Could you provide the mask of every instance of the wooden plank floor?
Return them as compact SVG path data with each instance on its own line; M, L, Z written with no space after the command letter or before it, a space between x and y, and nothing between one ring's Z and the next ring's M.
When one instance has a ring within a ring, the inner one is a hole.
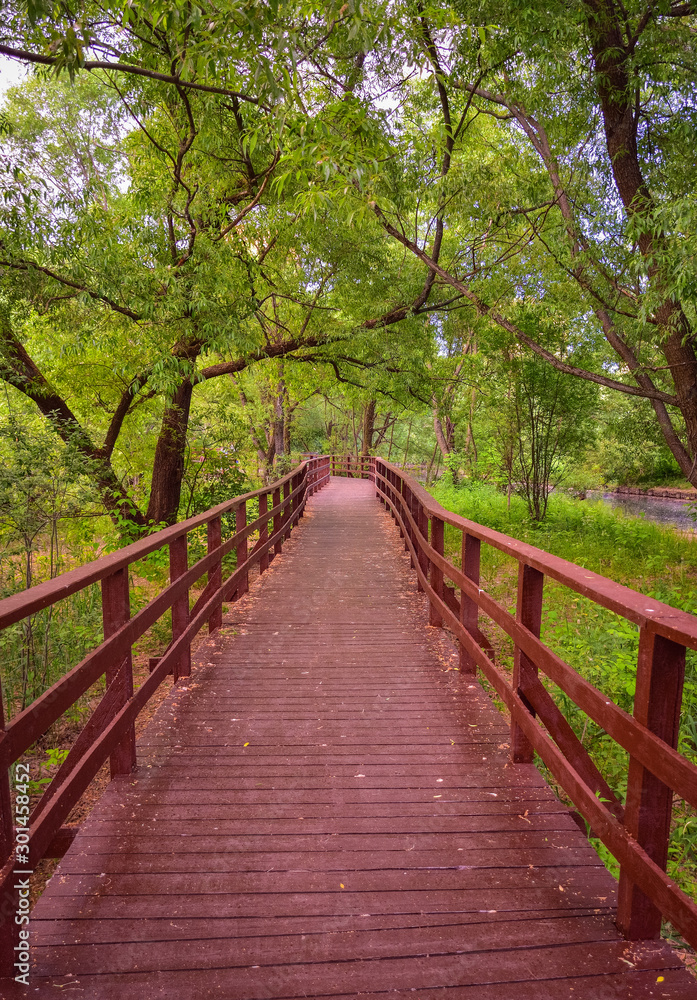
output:
M168 697L140 742L137 774L112 783L51 880L32 917L34 972L26 996L75 995L83 1000L201 998L236 1000L385 996L437 1000L556 1000L560 998L697 998L697 985L665 944L627 945L614 928L615 884L535 768L507 763L507 728L478 685L457 674L437 631L425 627L425 611L396 530L367 482L339 478L317 494L283 555L237 606L218 636L203 646L193 677Z

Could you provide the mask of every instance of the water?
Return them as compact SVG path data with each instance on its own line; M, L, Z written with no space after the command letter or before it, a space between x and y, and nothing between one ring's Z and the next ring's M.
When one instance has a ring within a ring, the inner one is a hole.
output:
M601 499L614 508L621 508L628 514L635 516L643 515L648 519L658 523L672 525L684 531L697 531L697 522L689 517L686 501L643 495L632 495L611 493L595 490L588 492L588 499L596 500Z

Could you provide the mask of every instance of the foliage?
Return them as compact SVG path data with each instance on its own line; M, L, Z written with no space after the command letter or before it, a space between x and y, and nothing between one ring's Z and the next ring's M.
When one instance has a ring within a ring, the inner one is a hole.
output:
M0 579L0 590L7 594L55 576L63 569L59 528L68 519L83 518L93 512L88 478L82 458L69 446L61 446L47 430L29 426L17 413L11 412L0 426L0 542L4 549ZM58 664L65 661L66 647L79 648L83 642L91 643L94 635L94 607L89 593L72 600L73 613L59 625L54 619L52 607L36 613L0 635L4 663L3 684L5 695L11 705L18 704L22 709L56 679ZM40 551L47 538L48 552Z

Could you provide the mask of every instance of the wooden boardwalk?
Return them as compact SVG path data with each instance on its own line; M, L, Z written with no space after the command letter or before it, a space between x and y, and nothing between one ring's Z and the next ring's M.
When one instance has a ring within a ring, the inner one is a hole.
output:
M625 943L614 926L615 883L533 766L508 763L508 727L476 683L452 669L434 630L426 628L425 600L419 596L396 529L365 480L335 479L314 497L283 555L237 606L218 635L200 648L193 676L171 692L138 745L138 772L112 782L62 862L32 914L32 984L12 996L74 996L87 1000L182 998L234 1000L384 996L438 1000L554 1000L558 998L697 998L697 985L664 943Z

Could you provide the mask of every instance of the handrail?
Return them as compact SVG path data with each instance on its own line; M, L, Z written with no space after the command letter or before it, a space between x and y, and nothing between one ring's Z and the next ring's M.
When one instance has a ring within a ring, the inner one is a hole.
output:
M133 563L200 526L227 512L236 510L242 503L283 487L297 475L297 469L292 471L269 486L232 498L200 514L153 533L108 555L64 573L53 579L0 600L0 630L61 600ZM312 463L307 461L302 467Z
M697 905L670 880L666 874L673 792L697 807L697 767L677 752L686 647L697 649L697 618L544 551L446 511L415 479L379 457L361 465L361 473L375 482L376 493L398 524L420 587L429 600L431 626L447 624L460 642L460 670L473 676L479 668L511 712L511 758L514 763L532 763L536 751L594 832L620 863L617 925L632 940L658 938L663 917L669 920L690 944L697 947ZM545 575L640 626L634 715L627 714L567 664L540 640ZM559 686L578 706L630 754L626 802L620 803L540 680L540 670ZM515 617L481 588L479 567L482 541L516 559L519 566L517 607ZM478 625L480 611L499 626L515 641L513 683L494 664L493 651ZM444 524L449 524L462 533L461 568L455 566L444 555ZM342 472L345 464L333 460L333 467Z
M129 773L135 765L135 718L169 673L175 682L191 674L191 640L207 621L210 632L222 625L222 604L241 596L247 591L249 570L256 564L263 574L303 514L307 498L328 482L330 459L327 455L311 458L274 483L229 500L79 568L0 601L0 630L97 582L101 582L104 641L42 695L6 725L0 690L0 976L13 976L14 951L19 928L15 920L20 905L17 869L33 870L40 858L64 855L78 828L62 825L104 762L110 758L111 777ZM9 777L12 764L105 673L107 690L28 819L19 820L17 828L12 802ZM127 568L132 564L166 545L169 549L170 583L149 604L131 617ZM157 658L147 679L133 691L131 647L168 609L172 608L172 641L162 657ZM190 531L207 526L207 553L192 566L188 565L187 538ZM209 581L193 608L189 611L189 588L206 573ZM235 534L222 541L222 514L235 513ZM236 570L224 581L221 560L235 549L237 557ZM259 499L259 515L247 523L247 501ZM258 531L258 539L250 553L248 547L249 536Z

